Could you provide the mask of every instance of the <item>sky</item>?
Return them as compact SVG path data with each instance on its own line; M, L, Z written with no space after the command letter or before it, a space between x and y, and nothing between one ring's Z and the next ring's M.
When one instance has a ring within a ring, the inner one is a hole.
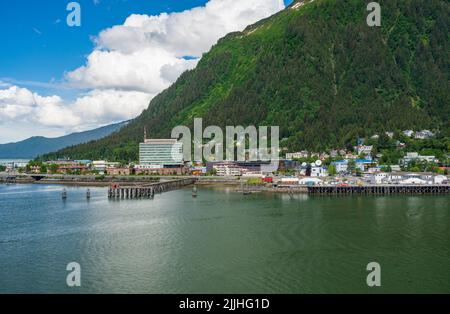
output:
M67 22L69 0L0 0L0 143L14 142L33 136L55 137L134 118L146 108L152 98L172 84L184 71L194 68L203 54L222 37L230 32L243 30L246 26L281 10L292 0L79 0L81 26L70 27Z

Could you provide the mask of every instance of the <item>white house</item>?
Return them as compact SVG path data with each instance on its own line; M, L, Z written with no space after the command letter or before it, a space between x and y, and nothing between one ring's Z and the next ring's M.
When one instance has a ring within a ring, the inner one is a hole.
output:
M412 137L414 135L414 131L412 130L407 130L403 131L403 134L408 137Z
M373 149L373 146L371 145L369 146L361 145L357 147L357 151L359 156L362 154L365 155L370 155Z
M295 177L283 177L279 183L279 184L287 186L290 185L298 185L300 180L299 178Z
M427 181L423 180L419 178L414 177L410 177L412 178L405 179L401 181L400 180L400 184L408 185L412 185L416 184L420 185L427 184Z
M332 162L332 165L335 166L337 174L338 173L343 173L347 172L348 168L348 160L340 160L342 161L338 161Z
M426 139L434 137L435 135L434 133L428 130L423 130L419 132L416 132L415 137L417 139Z
M97 161L93 161L92 164L92 169L101 173L103 173L105 172L107 168L115 168L119 167L120 163L116 162L110 162L103 160L99 160Z
M302 185L319 185L323 183L324 182L320 179L316 178L304 178L300 180L299 179L299 184Z
M437 175L433 177L434 181L434 184L443 184L446 180L447 182L447 177L443 175Z
M307 151L300 151L302 152L290 153L286 153L286 159L289 160L298 159L307 158L309 154L309 152Z
M324 177L328 176L328 172L327 169L321 166L315 166L315 165L311 167L311 177Z
M373 178L374 178L375 183L377 184L381 184L386 182L386 180L389 176L389 174L388 173L384 173L380 172L381 173L376 173Z
M438 159L434 156L422 156L420 155L416 152L408 152L406 156L402 159L400 161L401 164L406 165L413 161L425 161L431 163L437 163L438 161Z

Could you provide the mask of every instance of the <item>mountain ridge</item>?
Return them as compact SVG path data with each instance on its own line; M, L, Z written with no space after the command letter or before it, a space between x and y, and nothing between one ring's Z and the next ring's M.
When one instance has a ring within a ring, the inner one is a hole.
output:
M99 139L109 135L119 130L129 122L122 122L120 123L112 124L91 130L82 132L76 132L64 136L52 138L41 136L34 136L24 140L10 143L0 144L0 159L31 159L43 154L49 153L53 151Z
M281 12L247 27L243 32L230 33L218 41L209 52L205 53L195 69L184 72L175 83L154 98L144 112L119 132L101 140L63 150L46 156L51 157L69 156L73 158L104 158L128 161L137 160L138 144L142 137L143 128L147 127L151 137L169 137L172 127L179 125L192 126L194 117L203 117L205 125L280 125L281 137L289 139L283 144L292 150L301 149L321 150L351 145L358 138L386 131L430 129L440 131L441 136L448 137L450 125L450 73L450 50L448 37L450 21L450 4L442 0L389 0L379 1L382 8L382 27L369 27L366 23L368 1L352 0L316 0L312 1L297 1ZM293 8L301 2L306 5Z

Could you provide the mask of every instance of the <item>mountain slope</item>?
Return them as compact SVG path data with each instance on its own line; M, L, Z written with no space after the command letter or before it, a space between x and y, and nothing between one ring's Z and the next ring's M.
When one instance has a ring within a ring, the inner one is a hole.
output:
M370 135L384 130L437 129L448 135L450 123L450 49L449 44L450 6L447 0L389 0L379 1L382 7L382 28L371 28L366 25L366 4L371 1L351 0L316 0L312 1L298 1L285 10L248 28L243 32L233 33L220 40L201 60L196 69L184 73L177 82L152 100L148 109L119 132L101 140L63 150L46 157L67 156L74 158L104 158L126 160L136 160L143 127L147 126L151 137L168 137L172 128L177 125L192 125L194 117L204 117L204 125L280 125L283 138L288 138L287 145L292 149L322 149L354 143L356 137ZM306 4L297 9L299 2Z
M3 144L0 145L0 159L28 158L32 158L67 147L100 139L113 133L119 130L127 124L127 122L121 122L123 123L114 124L88 131L70 134L68 135L56 138L34 137L15 143Z

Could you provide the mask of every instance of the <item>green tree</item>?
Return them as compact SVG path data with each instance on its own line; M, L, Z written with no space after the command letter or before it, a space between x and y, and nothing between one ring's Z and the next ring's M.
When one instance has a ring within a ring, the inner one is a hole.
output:
M43 163L40 167L40 173L43 174L47 174L47 170L48 170L47 166L44 164Z
M337 166L331 165L329 166L328 167L328 172L330 176L333 176L337 174L336 167Z
M50 164L48 167L48 171L49 170L51 174L56 174L58 170L58 165L54 164Z

